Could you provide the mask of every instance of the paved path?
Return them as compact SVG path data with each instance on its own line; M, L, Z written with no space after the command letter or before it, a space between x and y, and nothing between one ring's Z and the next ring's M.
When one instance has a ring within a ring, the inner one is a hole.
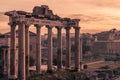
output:
M47 70L47 65L41 65L41 70L43 71ZM36 66L31 66L33 67L29 67L29 70L36 70ZM57 68L57 66L53 66L53 69L56 70Z
M96 61L94 62L87 63L87 65L93 65L91 64L101 63L105 61ZM45 71L46 69L47 71L47 65L41 65L41 70ZM33 66L28 69L30 70L36 70L36 66ZM53 66L53 69L57 69L57 66Z
M93 65L91 64L101 63L105 61L96 61L94 62L87 63L87 65Z

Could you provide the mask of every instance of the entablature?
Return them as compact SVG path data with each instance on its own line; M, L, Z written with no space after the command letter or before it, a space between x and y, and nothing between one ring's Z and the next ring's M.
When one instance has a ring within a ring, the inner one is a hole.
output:
M6 12L5 15L9 16L9 23L14 23L19 24L17 23L24 22L26 24L30 24L34 25L37 24L45 26L47 25L52 26L56 26L71 27L78 27L79 25L79 23L80 19L74 19L66 18L62 18L58 16L53 14L52 10L49 10L49 8L47 6L43 5L41 7L37 6L38 7L34 7L33 12L34 13L31 13L23 11L15 11L17 10Z

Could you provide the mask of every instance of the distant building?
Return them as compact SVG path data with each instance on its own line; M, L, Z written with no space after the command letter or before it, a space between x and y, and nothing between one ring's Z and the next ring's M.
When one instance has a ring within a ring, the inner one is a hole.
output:
M92 36L96 36L98 41L109 41L116 40L120 40L120 31L118 31L118 30L114 28L115 29L111 29L111 30L98 33L97 33Z
M98 55L105 57L106 56L111 56L116 54L120 54L120 48L119 50L120 46L120 31L116 30L117 29L112 29L112 30L99 33L92 35L94 36L94 40L92 48L92 53Z
M117 56L115 55L120 55L120 48L119 50L120 46L120 31L116 29L111 29L111 30L98 33L94 34L85 33L81 34L82 42L82 51L84 59L99 57L99 58L112 57Z

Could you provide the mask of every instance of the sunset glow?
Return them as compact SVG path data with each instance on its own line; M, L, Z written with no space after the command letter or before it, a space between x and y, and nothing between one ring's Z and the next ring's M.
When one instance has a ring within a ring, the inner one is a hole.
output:
M4 12L14 10L21 10L25 11L32 12L32 10L34 6L47 5L51 8L50 9L54 11L54 13L60 15L58 16L66 17L77 18L81 19L80 24L82 34L83 33L87 32L92 33L94 33L107 30L114 28L116 28L120 30L120 0L99 0L101 1L95 0L62 0L1 0L0 3L0 33L4 33L10 29L8 25L8 17L4 15ZM35 29L31 28L32 31L35 31ZM52 31L56 32L55 30ZM47 30L45 29L44 29L45 31ZM70 31L73 32L73 30Z

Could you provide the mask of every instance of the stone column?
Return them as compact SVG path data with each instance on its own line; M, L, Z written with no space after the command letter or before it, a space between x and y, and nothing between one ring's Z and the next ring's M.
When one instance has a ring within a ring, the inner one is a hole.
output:
M62 69L62 36L61 35L62 27L56 27L57 29L58 35L57 33L58 40L57 44L58 42L57 47L58 45L57 54L57 69L60 70Z
M16 73L15 75L16 71L16 64L15 66L16 62L16 32L15 27L16 29L16 24L12 24L14 23L10 24L11 28L11 38L10 42L11 40L10 45L10 75L13 75L11 76L16 77Z
M37 32L36 41L36 70L38 74L41 72L41 59L42 61L41 52L41 26L40 25L36 25L36 34Z
M8 49L8 61L7 59L8 64L7 62L8 68L7 66L8 70L8 76L10 76L10 46Z
M83 42L81 36L80 39L80 70L82 70L82 61L83 57L82 52L82 46Z
M3 53L4 57L3 55L4 63L4 75L6 71L6 69L5 71L6 67L6 52L4 48L3 49Z
M18 61L18 79L21 80L26 80L26 76L25 63L25 24L23 22L19 23L19 25L18 30L19 28L18 32L19 30L18 38L19 42L18 45L19 43L19 48Z
M69 69L70 68L71 60L71 49L70 36L70 27L65 27L66 31L66 69Z
M29 25L26 25L25 28L25 47L26 59L26 77L30 76L29 75L29 62L30 50L30 46L29 42L30 44L29 39Z
M6 64L5 62L6 69L6 73L8 76L8 66L9 68L8 63L9 65L8 58L8 48L6 48L5 53L5 58Z
M79 36L80 32L80 27L74 27L75 31L75 45L76 49L75 54L75 69L76 71L80 71L80 49L81 51L80 42L80 34Z
M52 27L50 26L46 26L48 29L48 63L47 61L48 66L47 69L48 71L52 71L53 61L53 50L52 45L53 47L52 40Z

